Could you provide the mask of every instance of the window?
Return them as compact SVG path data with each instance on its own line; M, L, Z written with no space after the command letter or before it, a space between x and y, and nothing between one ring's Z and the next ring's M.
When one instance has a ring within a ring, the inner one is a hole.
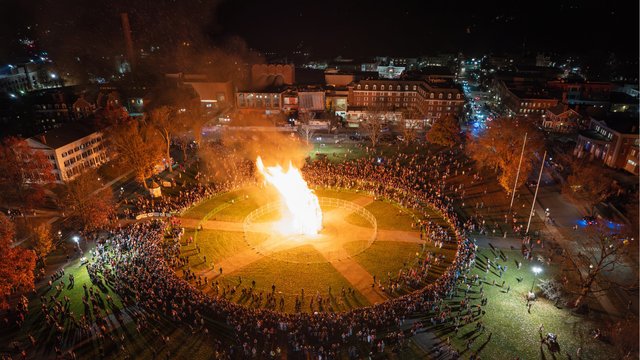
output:
M206 107L209 108L213 105L211 104L206 104Z
M418 88L417 87L416 85L413 85L413 89L414 91Z
M435 98L434 97L434 93L431 93L430 96L431 99Z
M361 89L361 85L359 84L358 83L357 89Z
M360 106L360 103L358 101L357 106Z
M61 154L62 159L63 158L67 156L67 152L65 152Z
M626 138L624 140L624 144L628 144L628 140L630 139Z
M632 161L633 160L628 160L628 163L632 165L632 166L636 166L637 165L636 162Z
M373 90L376 90L377 89L375 83L373 86Z
M447 98L450 99L452 98L452 94L450 93L448 93Z
M369 105L368 104L366 101L364 104L365 107Z
M631 149L631 155L634 156L635 156L636 152L637 151L633 149L632 151Z
M634 143L636 145L640 144L639 143L639 139L636 139Z
M409 85L405 85L405 91L407 91L409 87L407 86Z
M360 99L360 97L357 97L358 102Z
M365 90L369 88L368 84L365 84ZM375 88L374 87L374 89L375 89Z
M68 154L72 154L73 152L73 150L69 150L68 153Z
M625 148L621 149L620 154L624 154L625 153L625 149L623 149Z
M381 85L381 90L385 90L385 85Z
M456 97L456 99L460 99L460 94L457 94Z
M367 101L368 101L368 97L365 97L364 100Z
M401 86L399 85L398 84L396 89L399 91L401 90Z
M440 93L439 95L439 99L442 99L443 97L443 93Z

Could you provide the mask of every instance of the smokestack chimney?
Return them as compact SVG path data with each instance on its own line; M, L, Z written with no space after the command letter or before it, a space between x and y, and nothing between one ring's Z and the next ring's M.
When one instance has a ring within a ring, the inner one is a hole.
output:
M562 103L566 103L566 99L567 93L565 92L563 92L562 97Z
M46 140L45 135L40 135L39 138L43 144L46 144Z
M129 62L132 72L134 72L136 65L136 61L133 48L133 44L132 40L128 17L128 13L121 13L121 16L125 41L127 52L127 61Z
M569 107L568 103L567 105L566 103L564 107L564 112L568 111Z
M576 105L575 110L577 113L579 109L579 107L581 105Z

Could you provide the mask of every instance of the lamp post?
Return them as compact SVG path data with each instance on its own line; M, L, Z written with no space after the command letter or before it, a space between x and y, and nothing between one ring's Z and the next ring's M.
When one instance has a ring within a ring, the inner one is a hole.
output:
M542 269L538 267L534 267L533 269L534 275L534 279L532 285L531 291L529 292L533 292L533 289L537 275L538 273L542 271Z

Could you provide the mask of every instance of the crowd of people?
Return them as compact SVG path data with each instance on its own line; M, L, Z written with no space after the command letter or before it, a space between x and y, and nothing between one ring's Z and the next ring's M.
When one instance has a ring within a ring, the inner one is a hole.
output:
M203 314L226 322L235 332L235 345L220 352L228 355L235 350L249 355L268 356L272 351L280 353L279 342L284 336L293 354L331 359L340 351L356 352L355 343L362 342L374 353L388 345L396 351L406 345L405 336L409 337L423 326L413 327L405 334L399 329L406 318L429 315L440 321L461 321L460 317L453 316L443 300L455 297L460 286L471 280L466 277L475 261L475 244L466 237L464 225L453 209L453 199L444 195L445 181L451 170L439 171L439 167L446 161L446 154L430 156L424 159L411 158L409 167L400 166L399 161L389 158L352 160L335 165L325 161L310 162L301 170L307 181L314 186L355 188L392 199L405 206L424 211L428 207L435 209L446 219L450 227L446 229L432 221L425 220L420 225L427 235L427 239L436 243L457 243L457 252L448 269L434 282L412 293L372 306L341 312L300 312L287 314L267 309L251 308L228 301L224 297L212 296L190 285L188 280L196 277L189 273L182 277L178 276L171 265L185 265L178 242L163 240L165 233L172 234L169 222L154 220L112 230L104 247L96 251L95 261L91 264L92 274L110 274L103 279L113 283L124 304L134 303L152 313L162 313L178 322L188 324L193 331L209 332ZM399 274L396 280L387 284L390 291L405 286L413 289L426 278L431 266L444 260L442 256L430 253L417 269ZM197 202L200 196L215 194L206 190L215 185L193 186L195 192L181 198L177 204L186 207L190 202ZM380 337L376 335L382 330L393 332L395 336ZM229 186L237 185L229 181Z
M146 326L146 319L161 313L176 322L184 324L194 333L209 334L209 318L225 322L233 331L233 341L229 348L219 348L219 356L226 358L237 352L250 356L265 358L279 354L281 344L286 343L291 354L301 357L335 359L342 350L355 358L367 354L357 353L363 346L371 354L382 351L387 345L394 353L409 345L412 336L424 327L419 321L403 331L402 326L407 319L423 316L431 317L434 324L446 322L460 327L475 322L466 294L467 312L455 314L445 300L454 298L461 289L478 280L467 276L475 262L477 246L467 236L468 226L454 211L454 199L444 194L448 179L458 172L471 171L466 162L453 161L456 152L430 155L401 155L397 158L372 157L333 164L327 161L308 162L302 169L303 176L311 186L355 189L391 199L406 207L423 212L426 219L419 224L427 240L441 247L445 244L457 250L449 266L440 277L423 287L430 268L445 261L444 256L431 253L413 269L401 273L387 284L377 283L393 292L402 287L419 290L375 305L339 312L298 312L289 314L267 309L252 308L229 301L225 297L213 296L191 285L188 281L196 278L189 270L180 277L174 267L185 266L187 257L182 256L179 239L182 235L180 224L162 220L150 220L108 230L108 237L91 254L92 261L87 268L97 290L103 282L114 288L124 306L135 305L144 310L136 320L140 326ZM243 186L256 183L254 164L236 155L221 144L210 144L213 150L226 155L218 157L216 165L198 163L198 174L205 184L195 184L181 191L180 195L158 201L138 199L133 203L137 212L179 212L207 197ZM104 341L104 327L91 327L88 319L81 318L80 323L72 321L84 334ZM97 296L89 296L83 300L92 306L95 318L103 322L105 315L95 303ZM426 211L427 206L439 213L448 222L448 228L431 220ZM450 346L437 349L453 354L457 351ZM400 160L407 160L410 166L400 166ZM47 315L53 310L46 308Z

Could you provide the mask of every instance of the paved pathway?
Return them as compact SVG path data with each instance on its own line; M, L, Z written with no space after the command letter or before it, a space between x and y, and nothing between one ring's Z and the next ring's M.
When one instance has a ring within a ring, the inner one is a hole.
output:
M352 257L331 261L330 264L337 270L361 293L368 299L371 304L380 303L392 298L392 297L384 293L376 286L371 287L374 283L373 276L370 274L356 261ZM326 258L325 252L323 255Z
M373 197L366 195L364 195L352 201L350 201L360 206L364 207L373 202Z

